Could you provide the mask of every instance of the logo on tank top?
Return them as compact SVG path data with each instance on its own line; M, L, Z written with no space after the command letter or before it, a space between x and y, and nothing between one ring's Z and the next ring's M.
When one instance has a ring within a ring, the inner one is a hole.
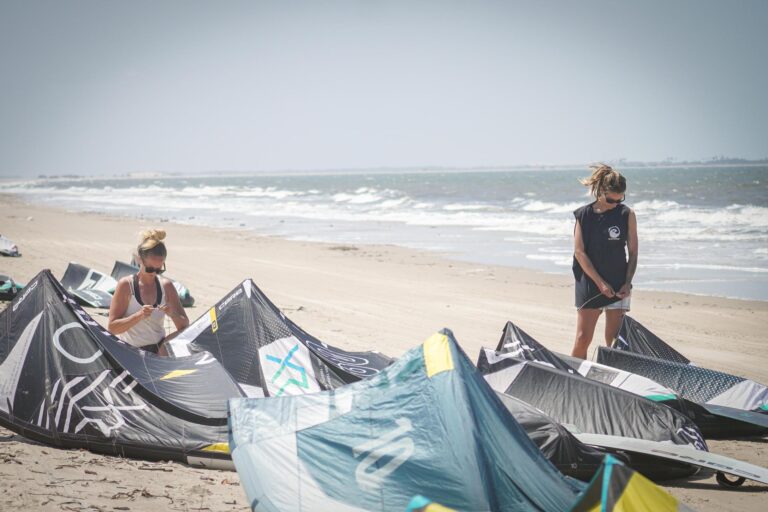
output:
M618 226L613 226L608 229L609 240L619 240L621 232Z

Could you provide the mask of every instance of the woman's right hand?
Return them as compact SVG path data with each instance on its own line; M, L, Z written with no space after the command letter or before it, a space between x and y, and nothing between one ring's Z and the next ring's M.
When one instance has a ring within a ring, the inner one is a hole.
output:
M612 287L607 283L606 282L602 282L599 287L602 294L603 295L609 298L613 298L616 294Z
M136 315L139 315L139 318L143 320L151 316L152 313L154 309L153 306L149 305L143 305L141 310L137 311Z

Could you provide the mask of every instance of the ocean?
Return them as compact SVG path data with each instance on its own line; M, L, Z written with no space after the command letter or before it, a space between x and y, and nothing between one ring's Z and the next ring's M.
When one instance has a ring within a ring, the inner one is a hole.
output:
M87 178L25 181L3 184L2 191L34 201L77 211L101 212L200 225L242 229L297 240L320 241L344 244L392 244L438 252L459 260L530 268L564 275L570 273L574 219L571 211L591 200L576 179L589 175L586 168L553 170L382 171L265 175L234 175L149 178ZM622 169L629 183L625 202L637 213L640 253L634 287L768 301L768 166L750 167L694 167Z

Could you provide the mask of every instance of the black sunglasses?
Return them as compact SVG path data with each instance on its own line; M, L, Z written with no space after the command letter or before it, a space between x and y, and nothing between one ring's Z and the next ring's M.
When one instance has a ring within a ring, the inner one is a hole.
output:
M625 197L623 197L620 199L613 199L606 197L605 196L605 201L609 204L618 204L622 203L625 199Z
M149 273L153 273L162 274L166 271L166 267L164 262L162 268L158 268L147 266L145 264L145 271Z

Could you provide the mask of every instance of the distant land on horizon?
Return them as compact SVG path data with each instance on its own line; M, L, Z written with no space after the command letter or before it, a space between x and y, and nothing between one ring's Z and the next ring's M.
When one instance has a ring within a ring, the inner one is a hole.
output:
M35 177L5 176L2 181L25 179L65 180L70 179L140 179L172 177L238 176L251 174L255 175L312 174L342 174L368 172L372 173L451 172L474 171L558 170L587 167L595 162L588 163L556 164L491 165L485 166L419 166L322 169L238 170L216 170L196 172L166 171L140 171L109 174L77 174L73 173L57 174L40 174ZM601 161L618 168L650 168L751 166L768 165L768 158L753 160L734 157L717 156L707 160L678 160L674 158L668 158L662 161L635 161L624 158L616 159L608 159Z

